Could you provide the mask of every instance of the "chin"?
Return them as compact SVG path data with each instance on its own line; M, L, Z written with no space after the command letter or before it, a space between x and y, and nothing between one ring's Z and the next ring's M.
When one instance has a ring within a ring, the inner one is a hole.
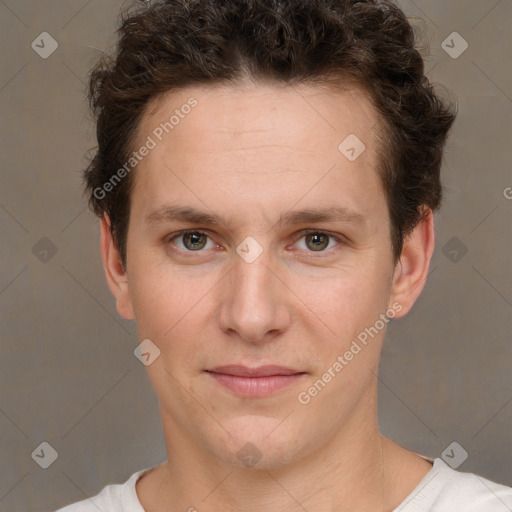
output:
M297 450L301 450L297 443L303 438L294 429L290 431L291 423L282 420L287 416L280 418L265 416L243 415L222 424L231 435L223 431L224 435L222 440L213 441L213 451L217 457L225 463L236 468L252 470L271 470L279 468L298 457Z

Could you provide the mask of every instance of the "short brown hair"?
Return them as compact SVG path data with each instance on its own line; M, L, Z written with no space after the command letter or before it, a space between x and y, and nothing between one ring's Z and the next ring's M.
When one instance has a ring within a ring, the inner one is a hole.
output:
M424 214L423 205L436 211L440 206L442 191L440 176L443 150L448 132L455 118L455 106L443 103L424 73L424 61L415 45L414 31L403 12L391 0L157 0L121 14L118 41L114 56L103 56L91 72L89 87L89 101L97 122L97 151L83 174L90 207L100 217L107 213L111 221L111 231L126 269L126 245L133 177L130 173L106 193L97 193L128 160L140 120L149 101L165 92L194 85L233 83L248 75L255 81L288 84L332 85L354 82L365 90L384 122L385 132L380 138L383 143L379 158L379 171L389 210L391 239L395 264L401 253L404 237L412 231Z

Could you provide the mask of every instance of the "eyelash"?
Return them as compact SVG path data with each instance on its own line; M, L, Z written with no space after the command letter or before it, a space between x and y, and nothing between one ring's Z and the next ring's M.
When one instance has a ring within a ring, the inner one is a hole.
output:
M344 245L345 241L340 237L325 231L318 230L312 229L306 229L299 232L301 236L296 239L294 243L295 243L310 234L318 234L325 235L329 237L329 239L334 239L340 245ZM166 237L167 244L176 239L188 234L201 234L207 236L211 241L211 237L205 232L201 230L195 229L190 229L186 230L183 230ZM313 254L316 252L320 254L320 255L331 254L331 251L336 250L337 245L336 247L320 251L306 251ZM201 250L196 251L177 249L181 252L194 253L200 253L205 251Z

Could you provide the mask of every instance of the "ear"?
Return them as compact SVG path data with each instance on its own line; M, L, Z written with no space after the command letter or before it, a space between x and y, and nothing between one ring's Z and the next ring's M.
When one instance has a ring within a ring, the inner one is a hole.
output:
M390 305L396 302L402 305L402 309L394 316L398 318L402 317L410 310L423 289L427 278L430 261L434 250L435 244L434 222L432 210L425 207L423 218L409 235L405 239L399 261L395 268L391 293Z
M107 282L110 290L116 300L116 305L118 313L124 318L130 320L135 318L129 291L127 274L123 267L121 258L112 236L110 228L110 219L106 213L101 220L101 229L100 250Z

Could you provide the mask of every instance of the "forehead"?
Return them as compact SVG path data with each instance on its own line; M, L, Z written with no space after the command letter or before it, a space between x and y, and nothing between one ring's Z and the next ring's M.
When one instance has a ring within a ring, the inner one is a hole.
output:
M199 136L206 144L212 136L217 143L224 134L226 141L232 143L234 135L238 138L277 137L281 140L303 139L305 149L310 146L318 148L318 140L311 139L311 132L319 129L332 131L331 135L342 136L348 129L373 143L372 132L379 123L380 119L364 90L356 85L348 85L335 91L332 87L316 85L300 85L292 86L270 83L259 84L247 82L242 85L219 84L189 87L161 94L152 99L145 108L138 130L139 138L153 132L161 122L168 122L173 114L182 114L172 122L172 138L179 143L193 143ZM182 127L178 130L178 124L187 117L191 118L186 124L192 124L196 137L190 137L190 131ZM196 105L192 110L188 106L192 97Z
M268 84L249 84L242 86L219 85L187 88L163 94L149 102L140 123L135 147L140 147L150 136L156 145L137 167L135 174L135 186L154 210L157 204L164 205L178 196L172 192L180 189L199 206L209 198L217 202L216 207L226 206L226 195L231 192L229 204L238 204L234 197L244 195L246 205L257 204L271 210L280 203L286 209L283 199L296 200L303 196L311 202L321 200L327 194L340 194L342 206L355 210L365 194L370 206L372 193L382 194L376 172L379 117L362 89L352 87L339 91L317 86L279 86Z

